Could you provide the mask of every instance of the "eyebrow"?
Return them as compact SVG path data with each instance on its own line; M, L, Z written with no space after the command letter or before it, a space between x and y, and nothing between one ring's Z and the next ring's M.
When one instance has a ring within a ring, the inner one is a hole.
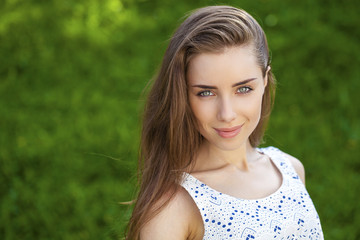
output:
M246 84L254 80L256 80L256 78L249 78L251 79L247 79L236 83L232 85L232 87L236 87L237 86ZM192 87L196 87L206 89L216 89L218 88L214 86L204 85L192 85Z

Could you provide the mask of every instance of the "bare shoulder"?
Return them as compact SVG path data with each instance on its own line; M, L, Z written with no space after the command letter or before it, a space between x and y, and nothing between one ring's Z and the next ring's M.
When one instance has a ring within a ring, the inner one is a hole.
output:
M291 162L291 163L296 171L298 175L304 184L305 186L305 170L303 164L302 165L301 161L294 157L286 153L285 154Z
M170 238L176 240L184 239L195 240L202 239L204 230L202 220L200 213L192 199L185 189L180 188L166 206L162 208L158 214L154 217L141 229L140 236L141 240L156 239L160 240L165 239L169 239L169 236L173 236ZM160 205L165 202L169 196L165 196L158 201Z

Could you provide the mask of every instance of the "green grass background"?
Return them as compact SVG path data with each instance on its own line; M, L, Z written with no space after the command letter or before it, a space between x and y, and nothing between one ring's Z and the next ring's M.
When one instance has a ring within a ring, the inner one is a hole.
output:
M273 0L234 1L114 0L27 0L1 0L0 5L0 239L120 239L130 212L128 208L118 202L131 200L135 189L135 178L142 101L140 94L160 63L169 38L183 15L192 9L207 5L228 4L243 8L258 20L267 34L272 54L273 70L279 82L275 106L266 137L268 145L274 145L300 159L306 168L307 187L319 213L326 239L360 239L360 206L359 202L360 176L359 126L360 52L359 3L349 0L338 1L312 0L295 1Z

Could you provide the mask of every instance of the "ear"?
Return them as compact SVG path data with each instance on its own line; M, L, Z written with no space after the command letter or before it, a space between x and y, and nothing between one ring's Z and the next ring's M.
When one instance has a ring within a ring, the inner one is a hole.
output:
M264 87L266 87L268 83L268 75L271 69L271 68L272 67L268 66L265 73L264 82Z

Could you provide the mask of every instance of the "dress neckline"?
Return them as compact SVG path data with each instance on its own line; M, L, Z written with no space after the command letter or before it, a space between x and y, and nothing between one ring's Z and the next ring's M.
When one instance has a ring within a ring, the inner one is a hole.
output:
M259 198L253 199L249 199L236 197L222 192L215 189L204 183L195 177L190 174L185 172L185 179L189 177L192 181L196 181L201 185L205 186L210 190L218 194L229 198L232 199L243 201L255 202L262 201L269 199L278 194L282 192L284 187L285 187L285 175L282 170L278 163L277 158L275 162L273 159L274 155L272 154L272 150L269 146L268 148L256 148L256 150L265 155L269 157L270 161L275 165L276 169L280 172L281 178L281 184L279 188L275 191L267 196Z

